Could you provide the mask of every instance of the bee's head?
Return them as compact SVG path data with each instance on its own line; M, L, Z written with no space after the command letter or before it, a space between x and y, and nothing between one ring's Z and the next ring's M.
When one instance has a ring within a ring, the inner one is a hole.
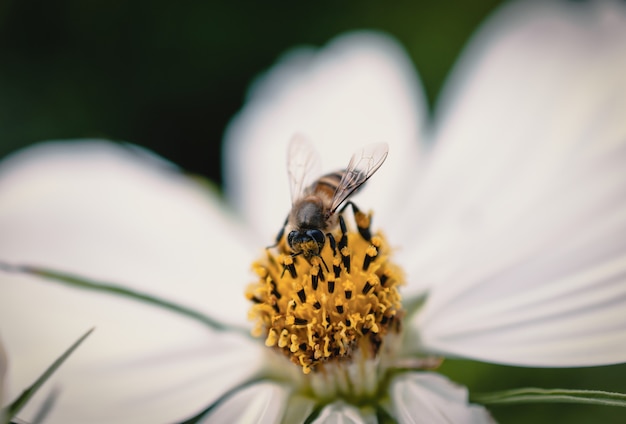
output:
M289 233L287 239L289 245L295 255L299 255L301 254L308 260L315 256L319 256L325 243L325 237L322 231L318 229L309 229L307 230L294 230Z

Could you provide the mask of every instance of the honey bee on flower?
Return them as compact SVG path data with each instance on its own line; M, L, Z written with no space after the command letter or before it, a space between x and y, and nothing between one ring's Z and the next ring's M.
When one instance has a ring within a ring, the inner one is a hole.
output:
M252 334L265 338L266 345L278 348L306 374L331 367L344 367L343 360L359 357L364 361L353 369L375 373L384 372L372 360L377 357L387 333L398 333L401 304L397 287L402 281L401 274L388 259L388 247L383 236L372 232L370 226L371 216L361 212L349 198L380 168L389 153L387 143L377 143L358 149L344 170L330 173L310 182L319 167L318 154L304 136L296 135L288 146L287 163L293 206L276 240L278 256L268 250L267 256L255 263L254 268L259 278L258 283L250 286L247 296L253 303L250 315L257 324ZM350 205L353 211L356 227L347 224L342 212Z
M364 238L369 241L371 237L369 230L369 220L349 199L380 167L388 155L388 145L384 143L376 143L362 148L355 152L345 170L325 174L311 183L311 178L315 175L320 163L319 156L308 140L299 134L291 139L288 151L287 164L291 191L292 207L284 226L278 234L276 242L279 243L286 229L288 244L295 256L302 254L307 260L315 256L319 257L328 235L332 247L336 244L332 232L339 225L345 234L345 223L340 213L348 206L352 206L359 230ZM338 208L348 201L339 212Z

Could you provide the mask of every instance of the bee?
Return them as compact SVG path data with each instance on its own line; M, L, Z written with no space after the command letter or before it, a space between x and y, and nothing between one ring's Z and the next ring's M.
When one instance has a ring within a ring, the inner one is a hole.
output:
M351 200L338 210L382 165L388 154L388 144L378 143L366 146L356 151L345 169L324 175L311 182L312 177L318 174L320 161L317 152L309 141L301 135L295 135L288 146L287 165L292 203L292 208L276 240L277 245L284 233L287 232L287 243L292 252L292 256L302 255L308 260L315 256L319 256L329 236L334 247L332 232L341 224L342 232L346 232L342 218L337 216L349 205L351 205L355 214L359 211Z

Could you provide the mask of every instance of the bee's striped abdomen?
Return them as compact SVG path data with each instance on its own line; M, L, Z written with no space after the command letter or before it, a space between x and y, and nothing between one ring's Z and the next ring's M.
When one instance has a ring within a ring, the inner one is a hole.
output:
M311 193L314 193L318 195L322 195L329 199L332 199L342 178L344 174L344 170L331 173L327 174L319 178L311 187Z

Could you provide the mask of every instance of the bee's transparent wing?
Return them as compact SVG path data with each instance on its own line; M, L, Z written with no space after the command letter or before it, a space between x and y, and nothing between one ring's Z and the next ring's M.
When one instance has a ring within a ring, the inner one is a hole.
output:
M300 134L296 134L292 138L288 147L287 162L287 168L289 180L292 204L302 197L305 191L320 174L321 166L321 161L318 153L311 142L304 136Z
M388 147L387 143L376 143L364 147L357 151L352 157L338 186L332 200L331 211L335 212L338 207L362 185L378 170L385 160L388 154Z

